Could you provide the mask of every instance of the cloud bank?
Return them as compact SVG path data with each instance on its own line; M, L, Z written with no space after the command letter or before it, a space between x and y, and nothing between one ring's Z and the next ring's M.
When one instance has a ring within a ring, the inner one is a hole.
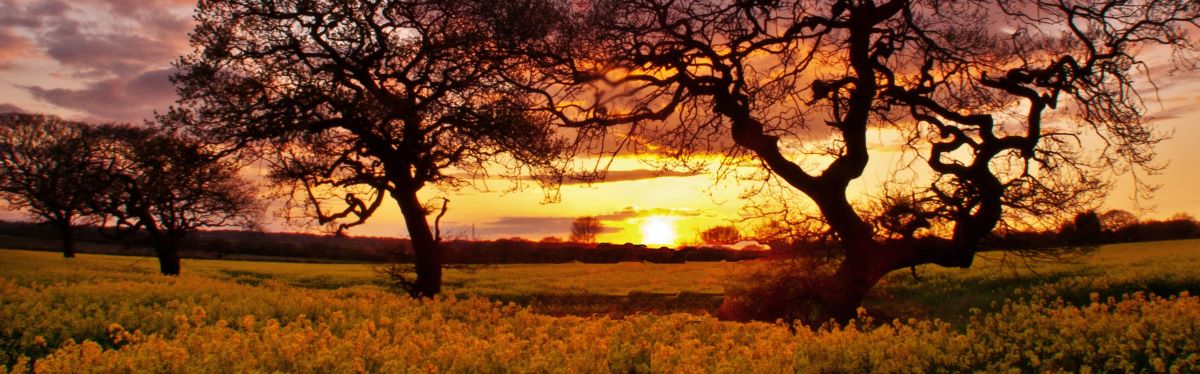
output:
M188 51L188 34L193 25L190 14L195 2L176 0L157 1L113 0L79 0L70 2L55 0L0 0L0 71L43 71L48 68L53 70L44 83L14 87L24 90L36 100L101 120L135 122L150 117L154 110L163 109L175 99L175 92L168 79L174 59Z

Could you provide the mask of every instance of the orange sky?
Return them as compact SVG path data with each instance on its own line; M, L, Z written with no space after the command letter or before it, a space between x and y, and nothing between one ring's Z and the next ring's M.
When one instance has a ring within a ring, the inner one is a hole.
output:
M47 0L0 0L0 111L18 110L56 114L76 120L137 122L172 102L174 93L167 79L171 59L186 51L187 33L190 29L190 1L81 0L66 2ZM734 221L743 203L737 196L748 187L730 179L716 183L712 174L671 173L656 177L647 171L653 167L623 157L614 163L612 177L618 180L590 185L563 185L560 203L543 204L543 193L534 186L510 193L505 181L488 181L488 192L469 189L450 194L451 206L442 228L449 235L485 239L520 236L537 240L546 236L566 237L572 218L588 215L600 217L609 229L599 240L613 242L691 241L701 229ZM1161 144L1158 156L1171 164L1164 173L1149 180L1162 186L1155 197L1142 205L1156 208L1144 216L1162 218L1180 211L1200 216L1200 194L1196 193L1200 164L1200 74L1168 76L1165 68L1156 68L1158 95L1147 91L1148 106L1161 129L1174 132L1174 137ZM387 204L370 222L349 232L354 235L404 236L399 213L393 204ZM865 176L851 188L861 193L893 173L894 153L875 153ZM1129 177L1119 177L1118 184L1103 207L1133 209ZM890 146L887 133L876 133L876 146ZM1 212L0 219L22 218L19 212ZM276 221L267 226L276 230L295 230ZM1151 57L1151 66L1162 66L1160 57ZM439 193L431 189L425 195L431 198ZM669 240L670 230L677 236Z

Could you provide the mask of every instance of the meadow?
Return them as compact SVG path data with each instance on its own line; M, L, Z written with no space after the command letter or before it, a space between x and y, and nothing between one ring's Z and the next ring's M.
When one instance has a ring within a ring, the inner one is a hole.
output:
M389 293L368 265L185 260L182 277L161 277L152 258L88 255L69 261L52 252L0 250L0 365L10 372L601 372L1129 372L1200 372L1200 277L1200 240L1108 245L1078 263L1021 263L994 253L982 255L973 269L917 268L919 279L904 271L891 274L870 299L861 318L848 326L812 330L776 323L720 321L711 315L729 278L748 263L506 265L447 273L447 295L434 300L414 300Z

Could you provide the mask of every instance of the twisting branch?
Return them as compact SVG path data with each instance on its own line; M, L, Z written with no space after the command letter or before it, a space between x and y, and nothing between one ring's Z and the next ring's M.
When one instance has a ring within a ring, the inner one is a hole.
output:
M442 199L442 205L439 213L435 219L435 241L440 242L442 241L441 234L440 226L440 222L443 217L447 212L449 199L444 197Z

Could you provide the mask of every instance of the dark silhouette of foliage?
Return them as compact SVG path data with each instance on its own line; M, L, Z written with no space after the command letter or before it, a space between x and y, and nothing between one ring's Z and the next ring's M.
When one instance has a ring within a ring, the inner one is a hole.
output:
M97 128L91 142L101 142L113 167L109 169L114 185L102 194L94 211L119 233L126 234L143 231L148 235L164 275L177 275L181 272L179 248L186 235L197 229L234 226L255 227L262 207L257 198L258 192L255 184L239 176L237 165L208 152L196 141L174 135L156 128L144 128L125 125L109 125Z
M1196 28L1200 7L1195 1L893 1L803 0L760 2L713 0L603 0L573 8L574 20L562 23L562 37L531 45L528 63L557 78L550 84L525 84L554 103L547 106L566 126L585 129L608 128L645 149L686 160L691 155L724 152L732 163L758 164L777 185L803 194L791 200L811 201L829 232L840 242L840 261L821 290L813 323L851 318L870 289L887 273L921 264L968 267L995 230L1045 226L1100 199L1108 184L1102 174L1111 171L1155 172L1154 147L1163 138L1150 127L1134 76L1149 69L1136 53L1155 44L1175 51L1180 67L1189 68L1197 50ZM864 174L873 151L868 142L872 129L885 129L901 136L907 167L927 176L906 182L918 204L902 205L906 216L928 220L929 236L916 236L887 220L873 222L852 200L847 188ZM1100 138L1106 146L1091 154L1080 139ZM570 39L576 48L556 50L561 39Z
M510 69L509 56L519 47L497 41L517 41L537 34L536 27L514 28L492 21L505 17L535 26L520 3L460 0L440 1L393 0L381 1L327 0L288 2L226 0L200 2L196 12L197 26L190 40L196 51L178 61L179 72L174 78L181 100L166 120L209 140L236 147L265 161L274 185L281 187L290 217L311 219L337 233L367 221L389 197L399 205L415 257L414 296L432 296L440 292L443 252L426 217L432 209L423 205L417 194L428 186L451 189L469 184L469 179L501 170L507 175L531 174L539 183L549 187L561 181L560 163L565 145L544 113L532 111L527 95L499 76Z
M722 303L715 313L721 319L742 321L751 320L813 320L820 312L818 308L822 288L828 283L828 278L834 270L830 263L819 258L802 256L792 258L758 262L748 266L727 282Z
M705 230L700 235L700 239L704 244L715 245L720 245L735 244L742 240L742 235L735 226L716 226Z
M1138 224L1138 217L1132 213L1124 210L1114 209L1102 213L1099 217L1104 231L1111 233L1121 230L1132 225Z
M1099 215L1093 210L1077 213L1072 222L1064 227L1061 234L1068 243L1078 245L1093 245L1103 242L1103 230Z
M599 234L603 229L603 225L597 217L579 217L572 222L569 241L574 243L587 244L594 244Z
M74 226L88 215L91 202L109 183L105 171L109 168L99 146L89 139L90 129L85 123L66 121L55 116L35 114L3 113L0 117L0 196L10 209L22 209L35 218L53 226L59 231L64 258L75 257Z

